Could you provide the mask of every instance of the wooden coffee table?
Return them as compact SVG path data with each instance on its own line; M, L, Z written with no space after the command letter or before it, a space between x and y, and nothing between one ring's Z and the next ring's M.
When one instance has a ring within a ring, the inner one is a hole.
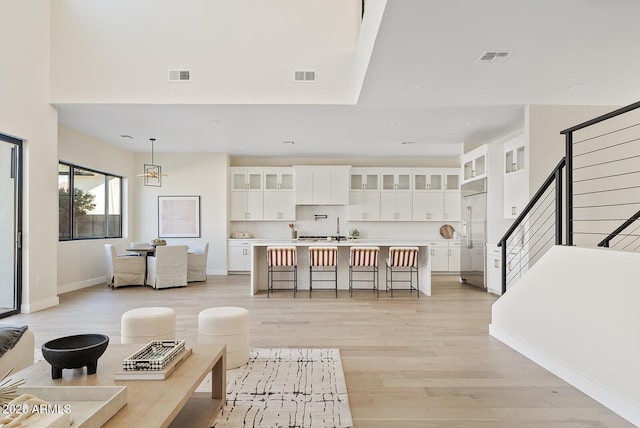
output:
M127 404L106 423L104 427L148 427L152 428L173 426L178 427L210 427L226 399L226 347L218 345L186 345L192 348L192 354L179 364L166 380L113 380L113 374L122 371L122 361L146 344L109 344L105 353L98 361L97 373L93 375L86 375L86 368L78 369L64 369L62 379L51 379L51 366L44 360L14 374L13 379L24 379L27 386L127 386ZM212 393L193 393L210 372L212 376Z

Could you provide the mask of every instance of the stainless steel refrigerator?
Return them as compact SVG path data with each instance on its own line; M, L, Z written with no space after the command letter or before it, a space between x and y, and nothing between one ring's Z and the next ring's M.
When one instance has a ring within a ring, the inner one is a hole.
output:
M461 280L469 284L482 288L486 288L485 279L486 253L487 227L487 179L479 179L463 185L461 189L462 202L461 261Z

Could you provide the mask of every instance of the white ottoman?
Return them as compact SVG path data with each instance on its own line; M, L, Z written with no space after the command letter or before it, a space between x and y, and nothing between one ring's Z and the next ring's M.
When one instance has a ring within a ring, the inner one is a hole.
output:
M176 321L176 315L175 310L165 307L146 307L130 310L124 313L121 318L121 343L147 343L154 340L175 339Z
M200 312L198 318L198 343L226 344L226 365L227 369L231 369L239 367L247 363L249 358L250 349L249 342L249 310L238 307L217 307L206 309Z

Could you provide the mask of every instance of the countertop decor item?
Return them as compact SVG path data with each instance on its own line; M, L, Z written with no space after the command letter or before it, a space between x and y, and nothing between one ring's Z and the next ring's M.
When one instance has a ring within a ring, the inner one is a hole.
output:
M109 341L109 337L101 334L81 334L59 338L49 341L42 345L42 352L44 359L52 365L52 379L58 379L62 377L62 369L66 369L87 367L87 375L95 374L97 370L97 361L107 348Z
M455 229L451 226L452 225L446 224L442 226L441 225L440 232L441 236L446 239L450 239L453 237Z

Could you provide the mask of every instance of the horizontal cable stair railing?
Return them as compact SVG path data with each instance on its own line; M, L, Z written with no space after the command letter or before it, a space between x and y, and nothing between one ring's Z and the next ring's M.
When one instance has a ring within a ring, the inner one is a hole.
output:
M544 254L552 245L562 245L562 205L563 171L567 160L563 158L553 170L498 243L501 248L501 259L502 293Z
M619 245L622 238L621 232L629 227L632 221L619 231L620 226L633 217L640 207L640 101L562 131L565 136L566 164L566 244L585 246L609 246L614 239L617 247L636 251L640 246L629 243L637 237L638 229L624 234L627 238L625 244ZM616 236L610 237L614 230Z
M624 250L628 250L630 246L640 240L640 235L636 233L640 230L640 225L636 226L630 233L623 234L622 232L625 230L640 218L640 211L638 211L628 219L605 238L597 244L601 247L611 248L611 241L618 238L614 246ZM634 251L640 248L640 244L630 249L630 251ZM631 242L624 244L627 238L631 238Z

